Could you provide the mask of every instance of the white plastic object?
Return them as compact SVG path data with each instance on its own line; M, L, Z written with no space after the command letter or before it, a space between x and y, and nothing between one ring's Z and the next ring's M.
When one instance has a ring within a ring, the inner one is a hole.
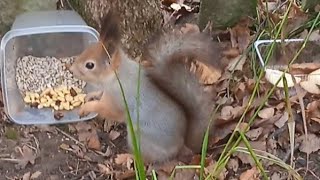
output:
M41 109L31 108L25 105L16 83L15 76L15 70L16 60L20 57L27 55L31 55L39 57L52 56L58 58L78 55L89 45L98 41L99 33L93 28L88 26L77 12L68 10L58 10L54 11L44 11L28 12L17 16L10 30L2 37L0 48L1 72L1 82L3 97L5 111L10 120L18 124L57 124L74 122L88 120L98 116L94 112L85 117L80 119L78 115L78 108L64 113L64 117L59 120L54 119L52 109L47 108ZM95 88L87 84L84 91L89 91Z

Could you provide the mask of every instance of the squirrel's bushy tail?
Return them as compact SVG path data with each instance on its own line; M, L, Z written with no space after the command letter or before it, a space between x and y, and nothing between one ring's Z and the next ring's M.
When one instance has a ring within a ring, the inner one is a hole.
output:
M196 152L200 151L201 146L204 133L208 125L210 116L214 103L214 93L204 92L204 88L194 74L190 72L191 60L196 60L211 66L218 71L221 71L221 54L222 50L217 43L214 43L209 36L203 33L176 33L175 32L162 34L148 43L143 58L151 63L151 67L147 67L147 74L157 86L178 102L185 109L188 120L188 126L186 138L186 145Z

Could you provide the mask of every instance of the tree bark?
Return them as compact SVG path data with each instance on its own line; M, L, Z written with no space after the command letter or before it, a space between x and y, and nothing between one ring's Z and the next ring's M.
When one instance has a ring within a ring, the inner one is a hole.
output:
M100 20L103 15L107 13L110 9L117 12L120 16L121 20L120 25L122 32L122 44L126 52L134 58L138 57L141 53L141 49L143 45L146 41L148 37L160 28L163 20L162 15L160 9L160 0L123 0L119 1L111 0L69 0L71 5L85 20L89 25L99 30L100 28Z
M215 29L219 28L223 29L228 27L232 27L234 25L242 18L246 16L255 16L256 14L257 0L201 0L199 16L199 25L202 30L210 20L212 23L212 28Z
M9 30L10 30L12 24L16 16L22 13L30 11L43 10L55 10L56 8L56 1L58 0L0 0L0 37Z

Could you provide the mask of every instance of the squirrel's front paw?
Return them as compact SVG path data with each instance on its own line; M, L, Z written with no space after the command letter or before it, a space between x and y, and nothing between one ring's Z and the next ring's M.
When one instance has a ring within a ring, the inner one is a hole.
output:
M87 102L96 100L100 100L101 96L102 96L102 92L100 91L96 92L92 92L86 95L84 101Z
M89 115L90 112L87 110L86 105L87 104L83 104L80 108L78 113L80 118L82 118L88 115Z

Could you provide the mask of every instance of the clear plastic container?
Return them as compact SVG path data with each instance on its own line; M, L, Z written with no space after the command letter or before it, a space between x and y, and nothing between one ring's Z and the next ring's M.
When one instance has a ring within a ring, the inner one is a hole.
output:
M4 35L1 41L1 82L5 111L9 118L16 123L21 124L54 124L74 122L88 120L94 118L97 114L92 113L85 117L80 119L78 115L78 108L64 113L64 117L59 120L54 119L52 108L45 108L41 109L31 108L25 105L23 98L17 86L15 78L15 72L16 60L20 57L28 55L39 57L52 56L58 58L78 55L90 44L98 41L99 34L96 30L86 25L85 21L75 11L61 10L57 11L42 11L25 13L17 16L12 26L11 30ZM88 83L84 90L87 92L94 89Z
M280 70L287 68L288 63L292 60L303 44L305 39L284 39L282 42L279 38L277 40L259 40L254 43L255 48L262 67L266 69L266 68ZM293 64L312 63L320 63L320 41L311 39L309 39L305 47L297 57ZM274 49L269 59L268 63L266 63L266 58L268 54L268 50L271 48L273 41L275 41Z

